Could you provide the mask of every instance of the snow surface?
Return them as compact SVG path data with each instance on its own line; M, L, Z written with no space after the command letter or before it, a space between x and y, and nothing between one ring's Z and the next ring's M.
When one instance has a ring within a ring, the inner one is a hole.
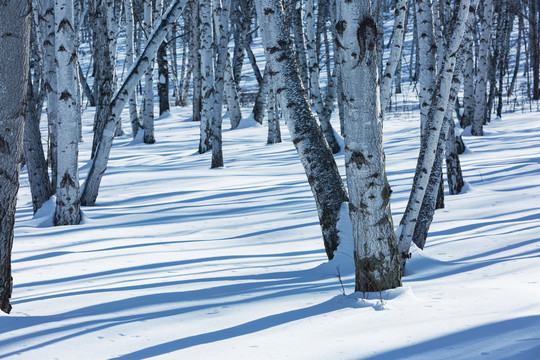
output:
M95 207L85 207L82 225L53 227L54 198L33 216L26 168L22 171L13 252L14 289L11 315L0 314L0 358L17 359L332 359L540 359L540 114L538 104L525 101L522 80L507 107L523 113L505 115L484 128L486 136L478 139L463 131L467 151L461 157L466 184L462 195L446 196L446 208L436 212L425 251L415 250L407 265L402 288L380 293L354 294L351 228L344 205L338 226L346 241L330 263L326 259L313 197L284 123L282 127L283 144L266 145L267 127L254 122L247 107L239 129L223 131L225 168L210 169L210 154L197 154L199 125L191 121L191 108L172 108L171 113L156 119L156 144L148 145L127 135L116 139ZM392 96L392 111L385 113L384 140L395 227L399 222L409 196L419 145L418 102L414 85L408 85L408 54L403 55L403 93ZM84 142L80 144L81 184L89 170L93 108L84 111ZM251 67L245 58L241 87L253 91L256 85ZM264 68L264 54L258 36L252 46L260 68ZM89 54L82 52L81 66L89 66ZM343 152L335 157L344 175ZM119 55L124 54L124 37L119 36ZM122 56L118 62L120 78L125 72ZM127 111L123 112L124 130L129 128ZM321 69L321 83L325 81L325 68ZM333 121L336 130L339 123L335 114ZM230 125L225 115L224 130Z
M26 170L22 172L13 253L14 286L12 314L0 316L0 358L21 359L148 359L524 359L540 359L540 151L540 113L509 114L487 126L484 138L464 137L470 151L461 157L467 186L464 194L446 197L446 209L437 211L425 251L413 251L402 288L376 294L354 294L354 277L350 250L341 249L334 262L326 262L314 201L286 127L282 126L285 143L266 146L266 126L254 126L248 116L242 129L224 132L225 168L209 170L210 154L197 154L199 124L191 122L191 109L174 108L170 115L156 119L156 144L147 145L126 135L116 140L96 206L83 208L85 219L80 226L51 227L54 202L49 202L33 217ZM394 191L392 205L396 225L406 205L418 149L418 118L409 113L390 114L385 123L385 144L390 182ZM92 111L84 112L85 140L81 145L81 164L90 157ZM344 207L339 227L342 232L351 234ZM342 153L336 159L344 175ZM89 165L83 165L80 174L84 179Z

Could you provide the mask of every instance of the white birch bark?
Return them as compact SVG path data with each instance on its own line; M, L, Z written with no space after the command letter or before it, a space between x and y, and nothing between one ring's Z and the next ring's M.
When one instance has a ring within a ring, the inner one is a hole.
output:
M58 96L58 178L56 188L56 205L54 220L54 225L74 225L79 224L81 218L79 194L78 157L78 127L79 123L76 98L78 82L77 57L75 46L75 36L73 22L73 0L55 0L55 25L56 29L55 36Z
M269 88L267 103L268 103L268 129L267 144L273 144L282 142L280 129L279 116L279 110L277 100L273 86L272 84Z
M391 189L386 177L384 154L382 144L382 116L377 65L377 26L371 14L369 0L346 1L337 1L337 22L336 27L341 45L341 61L338 65L342 74L345 115L345 158L349 196L349 211L353 227L354 247L354 256L356 272L355 291L369 292L389 289L401 286L401 274L399 264L399 255L390 208Z
M483 5L483 13L481 25L481 33L479 38L478 61L478 65L475 89L474 92L475 103L474 116L471 129L471 134L477 136L483 136L483 127L486 118L487 86L487 79L489 67L489 54L490 50L492 26L494 9L492 0L484 0Z
M184 9L186 4L187 0L174 0L150 36L142 53L137 59L120 87L114 95L111 101L110 108L110 115L105 124L102 140L98 146L94 160L91 165L81 198L81 205L94 205L98 195L99 186L102 178L106 170L109 156L113 141L115 129L121 112L129 98L129 94L133 91L145 72L144 71L155 58L158 48Z
M55 30L54 7L54 0L39 0L37 4L39 8L39 24L41 35L43 50L44 83L47 99L47 112L49 136L48 137L48 162L51 169L51 187L56 191L57 167L57 127L58 101L56 93L56 67L54 62L55 56Z
M383 113L389 105L391 95L393 78L396 72L397 67L400 62L402 52L405 30L405 22L409 1L407 0L397 0L394 18L393 33L391 45L391 50L389 58L386 63L383 75L381 81L381 106Z
M202 98L200 132L199 153L204 153L211 148L211 124L214 123L216 114L215 109L214 69L213 48L213 35L212 12L212 5L210 1L201 1L199 5L200 26L201 38L201 45L199 50L201 65L202 93Z
M144 133L143 138L144 143L148 144L152 144L155 142L154 131L154 98L153 83L154 61L152 60L145 72L145 83L143 97L144 104L143 111L143 129ZM153 16L152 11L152 0L144 0L144 14L143 27L146 31L146 35L149 36L152 31L152 20Z
M399 251L401 255L401 267L405 265L406 259L410 257L409 251L412 241L418 215L426 191L436 155L450 93L457 53L462 40L470 9L470 0L460 0L459 8L453 21L453 30L444 55L443 65L437 80L437 88L433 98L425 127L426 131L423 137L412 188L407 206L398 229L399 241Z
M419 84L420 86L419 95L421 122L421 136L423 136L431 104L433 94L435 90L437 77L436 58L437 51L436 47L433 22L433 10L431 4L431 0L419 0L416 2L417 14L418 49L419 61Z
M468 43L463 43L466 50L465 55L465 62L463 76L463 113L460 125L463 129L464 128L471 125L474 117L475 100L474 97L474 74L475 70L474 66L473 49L473 42L469 41Z
M257 0L256 5L258 17L262 29L263 44L267 60L271 63L272 73L272 80L275 81L276 94L290 133L292 141L298 152L314 196L318 211L327 256L331 259L339 244L338 231L336 227L340 209L343 202L347 201L346 193L334 159L317 124L308 102L294 58L290 38L285 24L282 4L280 0Z
M126 21L126 68L129 69L132 67L134 59L134 15L133 11L132 0L124 0L125 15ZM139 120L138 112L137 108L136 91L132 91L129 97L129 104L130 120L133 138L135 138L138 132L141 127Z
M19 185L19 176L23 147L23 137L29 69L29 45L31 22L31 10L27 1L7 0L2 3L2 8L0 12L0 70L0 143L0 310L6 313L11 311L10 299L12 292L11 255L13 243L16 204Z
M229 116L231 125L231 129L236 129L239 125L242 119L242 115L240 109L239 100L237 91L233 75L230 56L229 52L227 51L226 65L225 70L224 76L225 86L225 90L227 98L227 102L229 111Z
M307 0L306 4L305 17L306 26L305 29L306 43L307 65L309 76L309 83L311 98L318 116L323 133L327 142L333 153L337 153L341 151L340 147L334 136L334 131L330 122L330 117L325 115L325 105L329 106L333 106L333 104L324 104L321 94L319 79L319 70L320 72L317 49L315 29L316 31L314 4L314 0ZM330 73L329 78L332 76Z
M224 76L228 53L229 31L229 12L231 0L213 0L213 17L215 40L216 55L214 89L214 121L211 125L211 136L210 141L212 149L212 153L211 168L223 167L222 136L222 108L224 93Z

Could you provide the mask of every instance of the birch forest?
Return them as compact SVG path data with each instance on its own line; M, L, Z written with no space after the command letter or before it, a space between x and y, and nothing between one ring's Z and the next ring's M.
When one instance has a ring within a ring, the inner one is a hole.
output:
M527 259L540 257L540 239L531 233L540 228L540 157L540 2L529 0L0 0L0 310L0 357L82 359L205 358L377 359L496 358L537 359L540 355L538 264L530 267ZM451 313L468 302L478 303L452 326ZM510 278L489 284L498 267L509 263ZM147 333L135 336L136 321L148 321ZM202 311L217 318L191 322ZM115 342L102 348L94 338ZM512 299L517 310L500 304ZM419 303L435 306L425 313Z

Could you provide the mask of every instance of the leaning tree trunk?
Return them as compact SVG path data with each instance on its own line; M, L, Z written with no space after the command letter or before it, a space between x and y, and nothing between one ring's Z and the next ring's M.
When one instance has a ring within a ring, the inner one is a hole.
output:
M356 272L355 291L371 292L384 290L401 286L401 275L397 242L394 230L390 207L391 190L386 176L384 154L382 144L382 117L377 62L377 27L370 10L369 0L356 0L352 1L337 1L337 20L336 27L341 45L341 61L338 65L342 74L345 111L345 161L350 201L349 207L354 239L354 257Z
M55 9L56 34L55 41L57 49L56 55L58 96L59 96L58 107L59 112L58 119L58 182L56 188L56 207L54 218L54 225L75 225L80 223L81 218L79 194L78 157L78 130L80 113L76 109L77 104L76 97L78 82L78 78L75 43L75 36L73 24L73 0L56 0Z
M143 51L126 77L123 83L112 99L110 105L110 115L105 125L102 140L99 144L94 160L91 165L81 198L81 205L94 205L98 195L99 186L102 178L106 170L109 156L113 141L115 129L121 112L129 98L130 92L134 90L143 75L144 71L155 58L158 47L165 38L177 19L184 9L187 0L173 0L169 8L155 28L147 42Z
M0 70L0 116L0 258L0 310L6 313L11 311L10 299L12 292L11 255L14 232L15 212L19 182L19 177L23 148L23 137L29 69L29 44L31 24L31 10L29 6L29 2L16 0L7 0L2 2L2 8L0 12Z
M256 5L258 17L262 28L263 42L266 56L272 67L272 79L275 83L276 93L279 98L279 103L287 123L292 141L298 152L314 196L318 211L327 257L331 259L339 244L337 223L341 206L347 199L346 192L332 154L327 145L310 108L295 61L289 36L284 19L283 8L280 0L257 0Z
M462 40L470 9L470 0L461 0L458 10L453 20L453 30L444 55L443 65L438 77L436 91L433 96L424 135L422 141L410 197L398 230L399 240L399 250L402 258L401 265L403 269L406 261L410 256L410 248L422 201L424 197L436 156L438 144L440 138L451 88L457 53Z
M29 81L27 94L28 94L27 112L24 133L24 157L26 161L31 192L33 208L34 213L51 197L52 193L41 137L40 128L39 128L44 95L41 90L42 86L42 76L39 59L34 58L34 76L33 83Z

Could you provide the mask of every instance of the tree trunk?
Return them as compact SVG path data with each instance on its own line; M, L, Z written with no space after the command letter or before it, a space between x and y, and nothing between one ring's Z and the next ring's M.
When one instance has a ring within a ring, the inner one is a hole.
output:
M159 114L161 115L166 112L170 111L169 98L169 76L167 56L167 43L165 40L160 46L158 50L157 56L158 72L158 85L159 107Z
M190 61L192 62L193 76L193 118L192 120L197 122L201 121L202 93L201 61L199 52L201 44L200 22L199 9L199 0L190 0L192 17L192 35L190 43Z
M41 137L40 129L39 128L44 95L41 91L42 79L41 69L36 66L34 68L34 81L33 86L29 80L27 95L27 111L24 132L24 157L26 162L32 198L33 209L34 213L51 197L52 193ZM35 59L35 64L39 64L39 59Z
M93 35L94 39L93 46L94 52L95 92L97 104L94 120L94 132L91 157L93 159L99 143L102 139L104 126L110 111L109 106L114 90L114 71L108 38L108 33L99 29L106 29L110 26L107 23L108 18L107 12L112 11L111 4L105 1L94 3L93 13L92 15L94 23Z
M77 57L75 46L75 36L73 22L73 0L56 0L55 7L55 19L56 29L55 42L56 46L57 82L59 99L58 104L59 115L58 120L58 182L56 188L56 207L54 218L54 225L78 225L81 219L79 192L78 157L78 130L80 113L76 110L77 103L75 98L78 84Z
M337 1L337 20L336 27L342 48L340 48L342 61L338 65L342 74L345 111L345 160L350 200L349 207L354 239L354 256L356 272L355 291L372 292L384 290L401 286L401 273L399 265L399 255L390 208L391 189L386 176L384 154L382 144L382 117L377 65L377 27L370 10L369 0L356 0L354 1Z
M154 60L150 61L147 69L145 69L145 82L143 98L144 106L142 114L143 120L143 139L144 143L149 144L155 143L154 130L154 101L153 97L154 93L153 86ZM152 5L151 1L144 1L144 16L143 25L142 25L146 32L148 41L153 28L152 21L153 17L152 12Z
M258 18L262 28L263 42L266 56L272 67L272 78L275 83L276 93L288 127L291 138L298 152L312 190L317 207L327 256L331 259L339 244L338 228L336 227L341 206L347 199L346 193L334 159L331 152L328 148L311 110L293 56L290 39L285 26L281 0L256 0Z
M259 88L252 111L254 120L262 125L264 118L267 97L270 86L270 81L271 83L270 76L270 64L267 60L264 71L263 80L259 87Z
M475 136L483 136L483 127L486 118L487 98L487 81L489 66L489 54L491 39L493 12L493 0L484 0L481 28L482 28L479 41L477 78L474 95L475 101L475 105L474 116L471 129L471 134Z
M268 95L268 131L267 144L273 144L282 142L280 129L279 116L279 110L277 100L273 86L270 85Z
M29 2L16 0L7 0L2 3L2 9L0 13L0 70L0 111L0 254L0 310L6 313L11 311L10 299L12 292L11 256L14 232L15 212L19 182L19 177L23 148L23 138L29 68L29 44L31 24L31 12Z
M309 74L309 81L311 98L318 116L322 130L328 145L334 154L339 153L341 149L334 135L334 131L330 122L330 116L326 116L325 111L328 111L323 102L320 89L319 78L319 65L316 41L316 36L315 31L316 27L314 18L315 14L314 7L314 0L308 0L306 3L306 43L307 63ZM330 80L332 76L329 71L328 76ZM333 103L326 107L333 107Z
M226 57L226 64L224 76L225 86L225 90L227 98L227 101L231 126L231 129L236 129L239 125L242 118L239 102L238 95L232 71L230 56L229 52L227 50Z
M215 104L214 74L213 39L212 8L211 1L200 1L199 8L201 40L201 45L199 51L201 63L202 90L202 104L200 128L200 132L199 153L204 153L211 148L211 144L210 140L212 135L211 130L211 125L216 121Z
M124 0L124 4L126 21L126 68L129 69L132 67L134 58L134 14L133 9L132 0ZM132 132L132 137L135 138L141 126L139 121L139 117L137 107L136 91L132 91L129 97L129 106L130 120Z
M55 55L55 30L54 7L54 0L38 0L39 14L39 24L43 49L44 85L47 98L47 111L49 135L48 138L48 153L47 157L49 165L51 169L51 186L54 192L56 190L57 174L57 127L58 101L56 93L56 76Z

